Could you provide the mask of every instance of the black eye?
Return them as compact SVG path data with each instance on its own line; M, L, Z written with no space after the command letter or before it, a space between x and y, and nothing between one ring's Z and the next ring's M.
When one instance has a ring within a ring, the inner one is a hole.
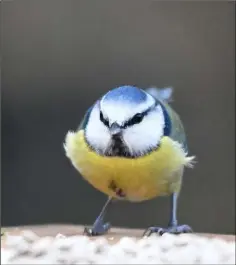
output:
M140 113L136 114L131 120L132 125L133 124L137 124L141 122L142 121L144 116L141 114Z
M130 119L130 120L125 123L124 128L127 128L128 126L132 126L132 125L140 123L143 119L144 115L145 114L139 113L137 114Z
M109 127L109 121L108 120L104 118L103 114L100 110L100 119L103 123L105 126Z

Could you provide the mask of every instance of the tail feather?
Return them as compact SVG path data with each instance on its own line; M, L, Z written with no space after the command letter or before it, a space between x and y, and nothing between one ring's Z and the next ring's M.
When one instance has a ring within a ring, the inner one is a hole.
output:
M154 98L162 100L168 102L172 101L173 99L172 100L173 89L172 87L168 87L162 88L151 87L151 88L146 89L146 92L153 96Z
M197 163L196 158L195 156L186 156L185 160L186 160L185 166L189 168L193 168L196 163Z

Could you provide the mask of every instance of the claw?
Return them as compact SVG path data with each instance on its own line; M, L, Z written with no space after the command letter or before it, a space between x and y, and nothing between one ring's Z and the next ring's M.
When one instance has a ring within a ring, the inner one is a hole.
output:
M109 228L110 230L111 225L110 223L106 223L104 224L95 225L91 228L85 227L84 230L84 234L86 234L88 236L96 236L103 235L108 232Z
M188 233L192 233L193 231L191 227L187 225L178 225L176 226L172 226L167 228L157 227L150 227L147 229L145 231L143 235L145 237L147 237L154 233L156 233L161 236L162 235L165 233L176 234Z

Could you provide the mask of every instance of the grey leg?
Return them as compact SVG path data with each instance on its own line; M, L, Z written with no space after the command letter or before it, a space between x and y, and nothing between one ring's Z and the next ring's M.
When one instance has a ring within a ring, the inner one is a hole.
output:
M178 197L178 193L173 193L171 196L170 217L169 224L167 228L157 227L150 227L144 231L144 236L149 236L153 233L157 233L157 234L161 235L165 233L177 234L186 233L190 233L192 232L192 228L188 225L184 224L185 225L178 225L177 216L177 209Z
M104 223L104 218L107 212L108 208L112 201L112 197L109 197L102 209L99 215L96 219L92 227L93 228L87 228L87 226L84 230L84 233L90 236L94 236L101 235L105 234L110 228L111 227L110 223Z

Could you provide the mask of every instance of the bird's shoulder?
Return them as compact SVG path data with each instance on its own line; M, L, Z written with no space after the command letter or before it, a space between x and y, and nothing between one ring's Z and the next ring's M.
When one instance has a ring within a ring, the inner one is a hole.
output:
M85 129L89 119L91 112L93 108L96 103L94 104L88 109L84 115L83 119L82 120L79 125L78 130L78 131L83 130Z
M183 147L186 152L187 152L188 149L187 144L185 130L181 119L177 112L171 107L169 103L166 102L159 99L156 99L159 104L161 105L163 112L165 120L164 136L168 136L169 137L175 141L179 142Z

